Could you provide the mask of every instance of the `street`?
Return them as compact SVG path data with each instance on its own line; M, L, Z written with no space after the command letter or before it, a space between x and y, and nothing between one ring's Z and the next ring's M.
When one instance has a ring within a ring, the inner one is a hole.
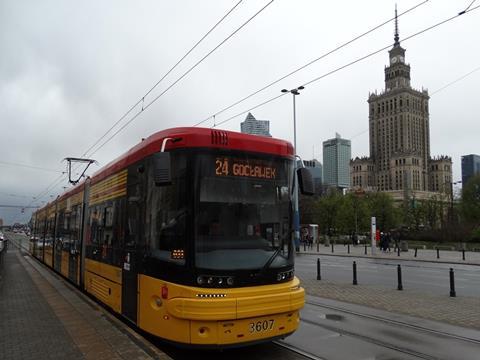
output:
M455 287L457 296L480 296L480 266L472 265L449 264L395 259L376 259L321 255L300 254L296 258L296 273L300 278L317 273L317 259L320 258L322 279L338 283L352 283L353 276L352 263L356 260L358 284L371 285L390 288L397 288L397 264L401 265L403 288L425 292L438 295L444 294L448 296L450 291L449 274L449 269L453 267L455 276Z
M364 307L315 297L308 296L306 305L301 314L302 322L299 331L283 341L295 348L299 349L315 358L334 360L339 359L450 359L478 359L478 352L480 348L480 332L439 323Z

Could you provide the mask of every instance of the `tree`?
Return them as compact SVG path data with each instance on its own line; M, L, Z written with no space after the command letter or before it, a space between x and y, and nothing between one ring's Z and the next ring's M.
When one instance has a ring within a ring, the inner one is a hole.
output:
M338 220L338 226L341 232L348 234L366 232L369 230L370 219L368 206L364 196L353 193L349 193L343 197L343 200L340 205L340 212Z
M461 206L463 217L470 223L475 226L480 225L480 175L476 175L470 179L464 187L462 191L462 197Z
M343 199L343 195L335 191L331 191L327 196L321 198L317 203L318 207L315 212L316 216L315 221L319 225L322 232L328 235L331 235L337 231L338 217L341 205Z
M397 226L398 222L398 214L397 210L394 205L394 201L392 197L388 194L380 192L375 193L369 193L366 198L367 198L368 205L371 217L376 217L377 228L382 231L391 229Z
M425 218L425 221L428 225L430 229L435 229L439 228L444 216L444 209L445 199L442 199L442 196L435 195L430 198L422 202L423 213Z

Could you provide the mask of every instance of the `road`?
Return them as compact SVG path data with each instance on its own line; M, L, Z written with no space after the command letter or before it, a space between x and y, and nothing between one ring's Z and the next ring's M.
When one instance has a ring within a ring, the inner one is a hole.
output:
M436 295L449 294L450 289L449 276L449 269L453 267L455 276L455 288L458 296L480 296L480 266L412 261L361 258L334 256L301 254L296 257L295 268L296 274L302 277L316 274L317 264L317 258L320 258L322 280L341 283L351 283L353 278L352 264L355 260L357 264L357 275L358 283L391 288L397 288L397 265L401 264L403 289L419 290Z
M299 330L283 342L288 345L301 350L305 354L310 354L312 358L333 360L348 359L362 360L373 359L460 359L464 360L477 359L480 352L480 331L466 329L427 320L421 320L404 315L392 314L387 312L315 297L307 297L307 303L301 314L302 322Z

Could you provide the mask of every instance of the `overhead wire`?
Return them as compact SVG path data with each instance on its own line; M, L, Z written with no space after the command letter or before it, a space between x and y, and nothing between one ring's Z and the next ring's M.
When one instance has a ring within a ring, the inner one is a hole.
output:
M54 169L45 168L31 165L9 162L4 161L0 161L0 165L20 167L28 168L32 169L45 171L50 172L54 172L59 173L62 172Z
M122 115L102 136L81 155L81 157L85 156L103 139L123 120L141 103L144 102L145 98L188 56L195 48L225 20L242 2L244 0L240 0L229 10L222 16L220 20L215 23L184 55L148 90L145 94ZM60 176L53 181L48 187L39 194L36 198L40 199L54 187L60 183L63 179L63 176ZM102 145L91 154L93 154L100 149L104 145ZM144 111L147 108L145 106L140 113ZM135 118L140 114L136 114L134 118ZM75 170L79 167L74 167ZM272 0L269 4L274 1Z
M351 62L322 75L307 82L303 86L311 84L323 78L368 58L390 47L391 43L388 46L384 47L359 58ZM401 40L406 41L428 31L453 20L460 16L471 12L477 10L480 6L470 8L471 4L466 10L426 28ZM167 91L193 69L191 69L175 82L161 94L154 99L145 107L116 132L105 142L95 150L92 154L94 154L109 142L115 136L142 113L142 112L156 101ZM227 122L251 110L264 105L277 99L285 95L284 93L278 95L236 115L214 125L218 126ZM53 180L55 181L35 198L39 199L44 196L53 187L57 180ZM238 29L234 33L238 31L274 1L272 0ZM200 61L202 61L220 46L219 45ZM228 38L221 43L222 44L235 34L231 34ZM196 67L199 63L193 66ZM58 179L63 177L60 176Z
M430 96L431 96L437 93L462 80L471 75L477 71L480 70L480 67L478 67L476 68L464 75L449 83L431 93Z
M391 43L370 53L332 70L300 85L303 86L307 86L320 80L337 72L353 65L357 63L375 55L391 47L392 45ZM450 17L435 24L425 28L413 34L408 36L401 41L404 42L409 40L424 33L453 20L465 14L467 14L478 9L480 5L467 10L465 13L460 13ZM273 101L289 93L282 93L282 94L265 101L258 105L248 110L245 110L223 121L216 123L216 127L230 121L239 116L246 113L252 109L256 108Z
M227 37L223 40L214 48L192 66L185 72L175 81L162 92L146 105L114 133L94 151L90 155L94 154L109 142L124 129L131 123L142 113L147 109L168 91L199 65L214 52L219 48L262 12L270 5L275 1L271 0L233 32Z
M176 63L143 95L135 104L130 107L128 111L117 120L97 141L86 150L82 156L83 157L99 143L104 138L124 119L141 103L144 102L145 98L172 72L198 45L234 11L240 4L244 0L240 0L225 14L223 15L221 19L202 36ZM144 109L142 107L142 112Z
M300 71L347 46L354 42L375 31L389 23L395 19L395 16L387 20L346 42L340 45L316 58L296 69L259 89L239 100L217 112L192 126L195 127L204 123L212 118L217 116L237 105L252 97ZM401 13L397 17L404 15L412 11L422 5L428 2L430 0L426 0L421 2Z

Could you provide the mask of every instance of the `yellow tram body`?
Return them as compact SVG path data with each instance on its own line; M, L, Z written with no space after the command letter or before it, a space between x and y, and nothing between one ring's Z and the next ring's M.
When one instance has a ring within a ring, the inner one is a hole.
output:
M304 305L305 295L298 279L294 276L293 257L291 198L295 160L292 146L286 141L215 130L194 128L180 128L163 131L153 135L88 179L34 213L31 252L37 258L120 315L148 333L176 344L219 348L245 345L286 337L297 329L300 321L299 312ZM236 186L242 189L243 198L239 198ZM165 157L165 150L174 155Z

